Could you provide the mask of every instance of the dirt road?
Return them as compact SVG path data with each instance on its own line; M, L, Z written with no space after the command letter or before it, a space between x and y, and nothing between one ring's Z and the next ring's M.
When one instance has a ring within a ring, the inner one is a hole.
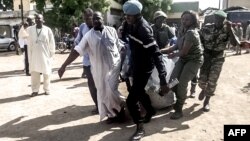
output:
M51 95L43 95L42 85L40 91L41 95L32 98L28 96L31 94L30 81L30 77L25 75L23 71L24 66L23 61L23 56L18 56L13 53L7 52L0 52L0 86L1 90L0 95L0 140L3 141L85 141L126 141L133 134L135 127L131 120L121 124L114 124L108 125L104 122L99 122L99 115L91 115L90 111L94 108L94 104L91 99L87 86L86 79L80 78L82 71L81 58L78 58L73 64L69 66L62 80L59 80L56 72L68 54L56 54L54 60L53 67L52 86ZM205 113L201 110L202 106L202 102L197 99L187 99L184 109L184 117L179 120L170 120L169 118L173 111L162 110L158 111L151 122L145 125L146 135L141 141L164 141L168 140L175 141L218 141L223 140L223 126L226 124L250 124L250 54L246 54L239 56L234 56L229 52L224 65L215 96L211 99L211 112ZM123 93L127 93L124 84L121 84L120 88ZM198 94L201 89L197 89Z

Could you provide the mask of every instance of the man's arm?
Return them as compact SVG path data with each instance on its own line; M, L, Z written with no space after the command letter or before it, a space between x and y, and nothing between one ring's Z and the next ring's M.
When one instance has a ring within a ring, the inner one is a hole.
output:
M49 49L50 53L50 57L53 57L55 53L55 42L53 33L51 29L49 27L49 36L48 34L49 38L49 47L50 51Z
M160 84L162 86L163 86L167 85L166 76L167 74L165 66L163 62L163 57L155 40L153 36L153 32L151 28L150 28L143 27L139 29L139 33L141 34L140 39L141 40L144 47L145 48L147 48L151 54L151 55L153 58L154 62L159 74Z
M60 69L58 70L58 74L60 78L62 77L65 71L65 68L75 60L79 55L79 54L76 50L72 50L69 55L68 57L62 65Z
M81 42L76 46L75 47L70 53L68 57L62 65L60 69L58 70L58 74L60 78L62 77L65 71L65 69L67 66L68 65L71 63L80 55L83 56L86 51L85 52L87 45L88 47L87 39L87 35L85 35L81 40Z
M169 54L178 49L177 46L178 45L174 45L170 47L166 47L160 50L161 52L161 53L165 54Z
M173 29L172 31L171 29L168 25L168 35L169 39L171 39L175 36L173 32L172 33Z
M27 47L28 53L28 61L30 64L32 59L31 58L32 54L33 44L31 43L34 43L30 40L32 39L31 35L32 37L31 33L33 33L29 30L31 30L31 27L28 27L27 30L27 35L28 35L27 39L27 43L28 49Z
M81 24L79 28L79 30L76 38L74 42L76 44L74 45L78 45L80 42L83 36L82 33L83 28L83 24Z

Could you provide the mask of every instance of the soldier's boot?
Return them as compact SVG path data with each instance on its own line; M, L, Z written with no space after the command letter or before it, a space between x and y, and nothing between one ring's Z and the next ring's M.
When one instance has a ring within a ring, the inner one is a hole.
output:
M179 119L183 117L183 112L182 111L183 105L180 105L176 103L174 106L174 108L175 112L171 115L170 119L175 120Z
M209 112L210 110L209 102L210 100L210 96L206 96L206 97L203 104L203 111L205 112Z
M196 83L192 83L191 85L190 94L190 98L195 98L196 88L197 83L196 85Z
M138 141L145 136L145 131L143 127L143 123L138 123L137 126L136 132L133 134L130 140L133 141Z
M204 99L206 95L205 92L205 90L203 88L202 91L200 93L198 98L200 101Z

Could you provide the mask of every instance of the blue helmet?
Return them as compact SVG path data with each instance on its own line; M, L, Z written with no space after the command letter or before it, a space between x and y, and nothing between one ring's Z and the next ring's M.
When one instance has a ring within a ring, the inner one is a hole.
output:
M123 10L126 15L135 15L140 14L143 8L142 4L137 0L130 0L126 2L125 2L123 6Z

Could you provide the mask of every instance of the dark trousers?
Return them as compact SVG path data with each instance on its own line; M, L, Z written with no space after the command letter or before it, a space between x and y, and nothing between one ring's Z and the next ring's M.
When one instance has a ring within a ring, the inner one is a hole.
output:
M95 85L91 71L91 66L83 66L85 74L86 74L88 86L91 96L97 108L98 108L97 99L97 90L95 86Z
M29 68L28 55L28 50L27 45L24 45L24 51L25 65L25 70L26 74L29 74Z
M146 85L151 74L151 72L149 73L145 73L141 72L143 73L137 73L134 75L133 76L133 83L131 89L130 89L128 97L126 101L130 114L132 117L135 124L141 123L143 122L143 118L141 115L140 108L140 104L142 105L147 112L148 113L150 113L154 111L154 110L151 104L151 99L150 101L149 95L146 94L145 89L144 89Z
M198 82L198 76L196 75L191 81L192 84L197 84Z

